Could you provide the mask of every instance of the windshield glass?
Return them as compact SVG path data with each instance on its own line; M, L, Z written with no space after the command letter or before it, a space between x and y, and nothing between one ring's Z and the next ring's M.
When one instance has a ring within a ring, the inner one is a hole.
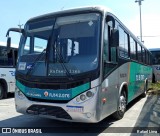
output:
M160 51L151 51L153 58L152 62L154 66L155 65L159 65L160 63Z
M26 27L26 34L22 36L18 70L19 71L25 73L32 67L32 63L36 60L36 65L34 65L32 72L29 73L36 76L67 76L67 72L71 75L75 75L87 72L94 70L98 67L99 38L100 32L99 33L100 27L100 15L96 13L91 13L89 14L84 14L76 15L61 17L54 19L45 20L37 22L29 23ZM47 49L44 55L40 55L47 47ZM46 65L46 55L47 57L47 61L48 65ZM37 55L39 58L37 60Z

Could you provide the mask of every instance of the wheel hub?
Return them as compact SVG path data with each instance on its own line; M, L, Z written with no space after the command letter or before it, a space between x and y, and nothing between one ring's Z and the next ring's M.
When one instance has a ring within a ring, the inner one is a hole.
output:
M126 106L126 100L124 96L120 96L120 100L119 109L120 111L125 112Z

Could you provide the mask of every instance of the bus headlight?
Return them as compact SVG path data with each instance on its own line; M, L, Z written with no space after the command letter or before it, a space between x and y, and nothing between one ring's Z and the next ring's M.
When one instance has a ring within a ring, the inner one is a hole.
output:
M76 99L77 102L80 102L80 98L78 96Z
M75 98L76 102L77 103L81 103L86 101L92 98L94 95L96 91L96 89L92 89L88 91L81 94Z
M84 101L86 98L87 97L83 94L81 95L80 96L80 100Z
M89 90L86 94L87 97L92 97L93 95L94 94L90 91Z

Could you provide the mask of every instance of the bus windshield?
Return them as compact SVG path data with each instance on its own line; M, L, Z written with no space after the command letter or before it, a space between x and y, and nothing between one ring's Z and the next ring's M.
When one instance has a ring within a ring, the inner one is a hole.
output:
M152 52L153 60L152 61L153 65L159 65L160 63L160 51L150 51Z
M94 70L98 67L99 51L99 42L100 34L99 30L100 24L100 14L94 13L90 13L88 14L84 14L67 16L47 19L40 20L35 22L31 22L25 25L25 34L22 36L19 56L19 60L18 71L27 74L27 70L33 69L30 73L31 75L40 76L66 76L68 72L71 75L75 75L87 72ZM46 65L46 58L47 62L48 65ZM33 63L37 63L34 66ZM40 54L43 52L42 56Z

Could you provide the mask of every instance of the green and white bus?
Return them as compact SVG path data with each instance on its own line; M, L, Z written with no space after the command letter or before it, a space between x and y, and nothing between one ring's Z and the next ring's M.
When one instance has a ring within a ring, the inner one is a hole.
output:
M153 83L158 82L156 81L160 81L160 48L153 48L148 50L152 53L152 58L153 56L152 61L153 75Z
M7 33L9 39L9 32L12 31L21 32L22 36L20 42L16 72L16 86L15 101L17 113L18 112L25 114L37 115L43 117L72 122L98 122L110 115L113 114L115 118L120 119L122 118L125 112L127 104L138 96L142 94L145 96L148 85L151 81L152 77L152 67L150 66L151 60L150 58L151 54L143 44L121 23L121 21L105 8L96 6L98 7L86 7L66 10L40 16L28 20L23 29L10 28Z

